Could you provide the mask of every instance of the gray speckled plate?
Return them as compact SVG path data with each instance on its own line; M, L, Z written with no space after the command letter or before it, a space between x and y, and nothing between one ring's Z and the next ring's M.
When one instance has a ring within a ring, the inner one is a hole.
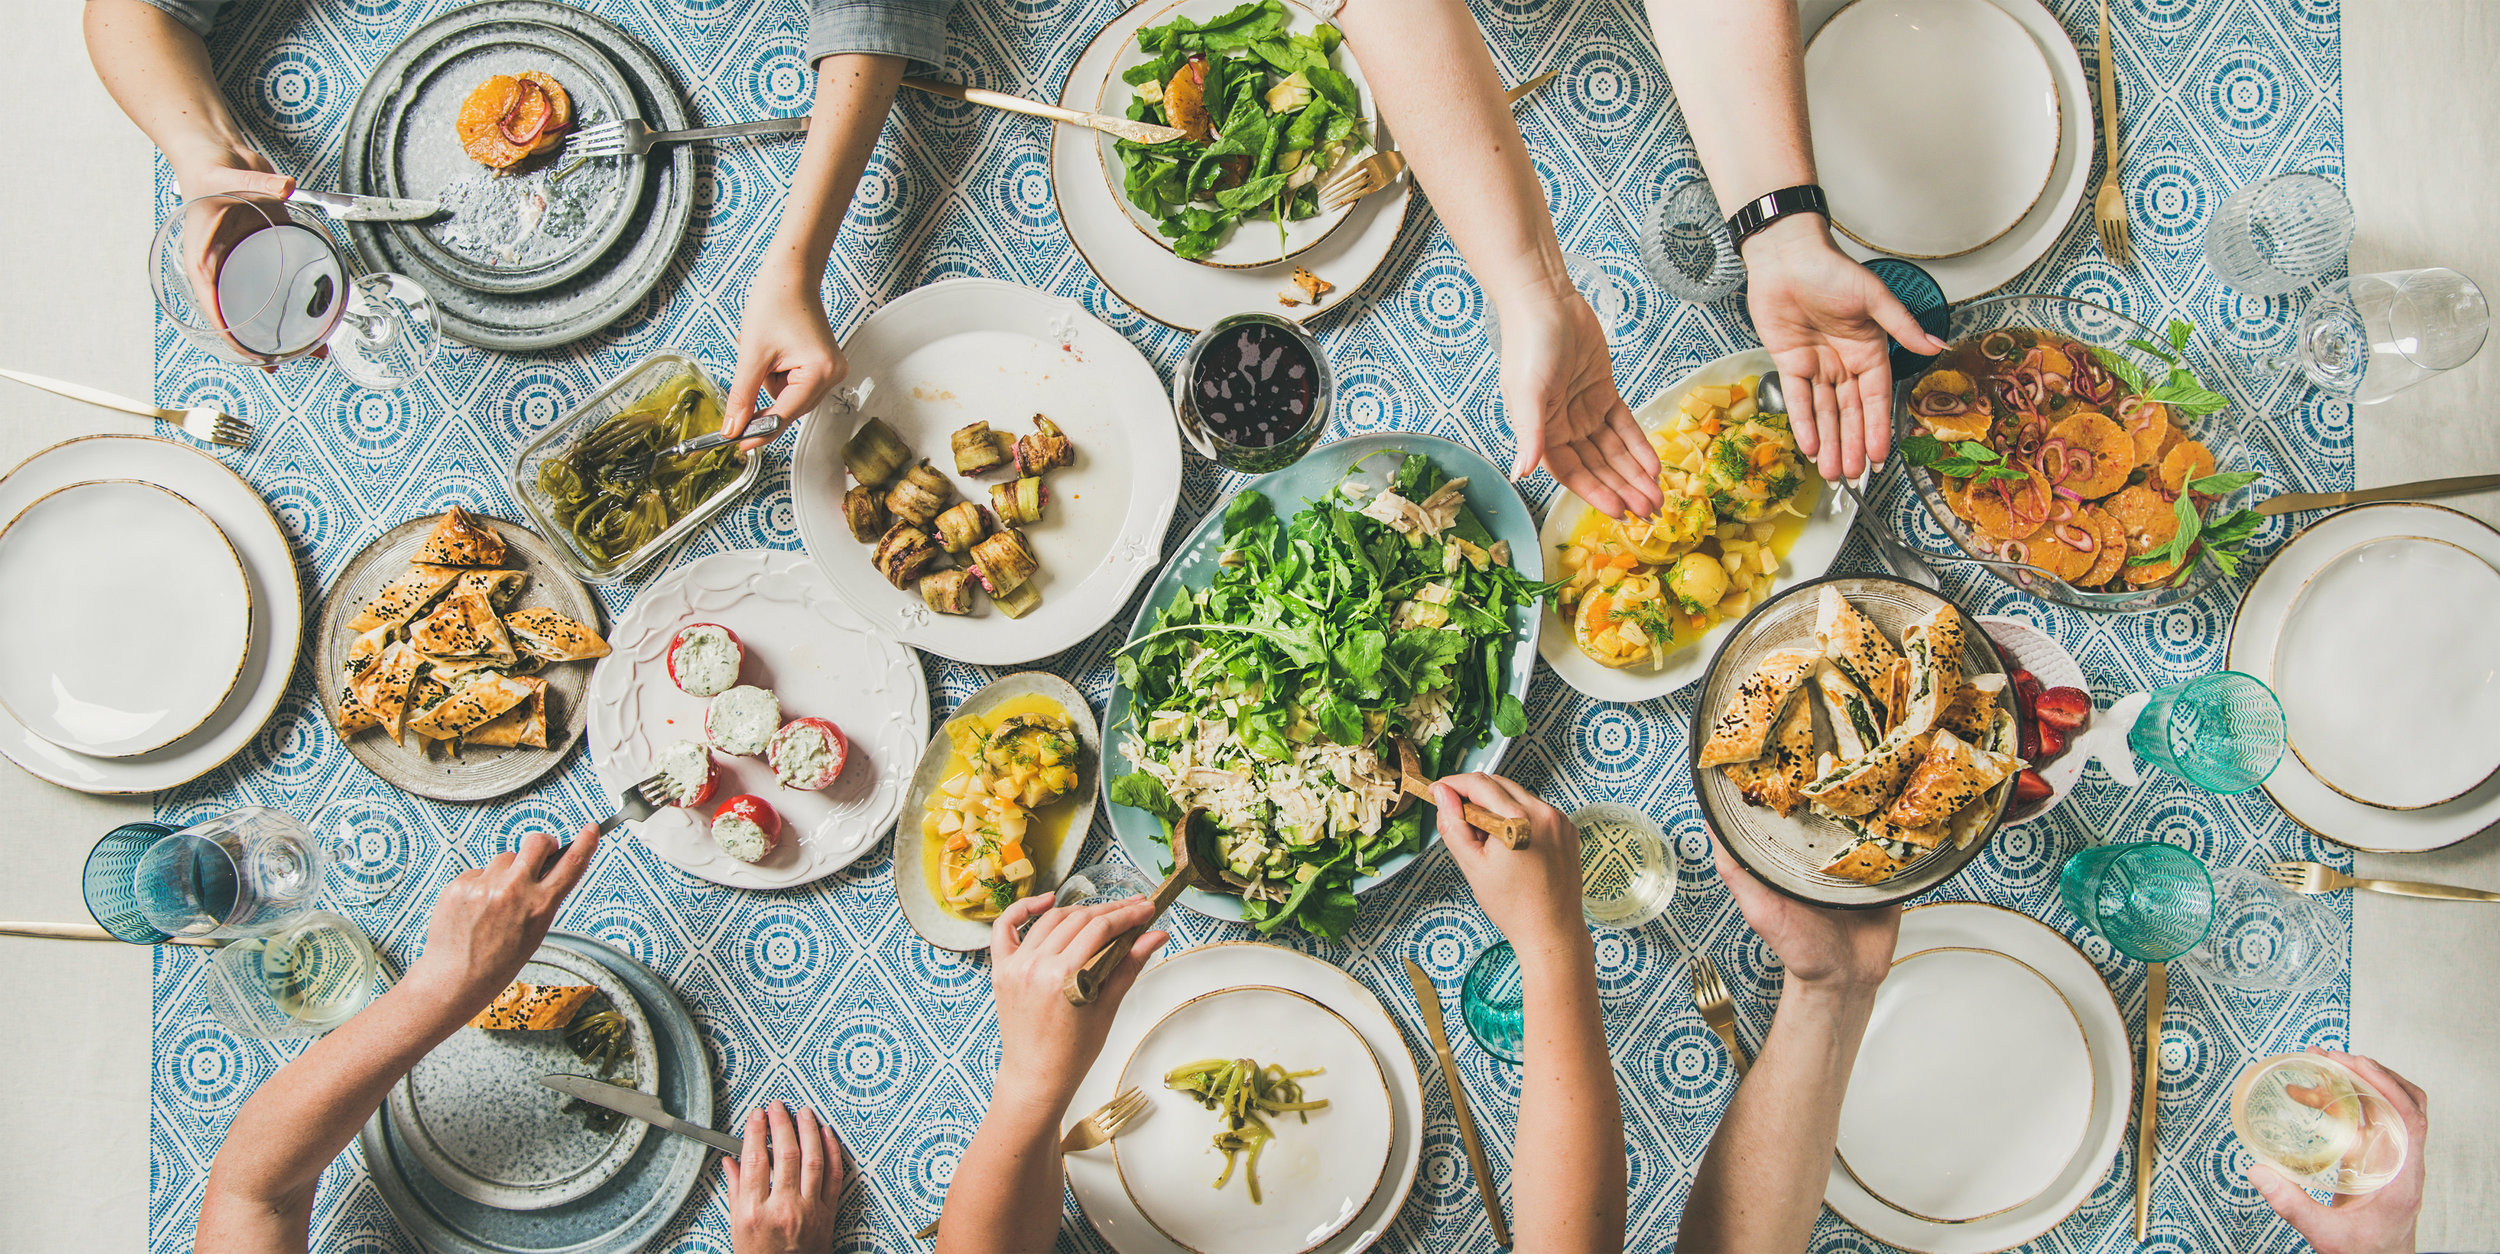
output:
M445 1187L476 1202L513 1211L546 1209L586 1196L615 1176L635 1154L650 1125L629 1118L595 1129L587 1117L562 1110L571 1099L534 1081L543 1074L597 1074L572 1052L560 1031L491 1031L464 1026L427 1055L391 1091L387 1103L414 1159ZM629 1023L635 1050L631 1075L622 1069L607 1079L657 1095L651 1025L625 984L593 959L547 944L521 970L519 981L545 985L593 985Z
M561 282L532 292L483 292L438 269L410 241L413 229L405 224L344 223L364 269L408 274L434 296L443 332L456 341L498 351L534 351L587 337L633 309L659 283L690 226L694 205L693 146L677 145L664 160L651 160L618 240L586 269ZM543 0L488 0L454 10L420 28L384 59L349 113L339 163L343 190L383 195L381 131L396 82L406 65L442 38L442 29L507 21L567 31L598 48L631 86L636 113L656 130L690 125L685 99L664 65L632 37L596 16Z
M652 1248L697 1189L710 1156L705 1147L687 1139L654 1132L647 1135L624 1166L608 1183L573 1201L540 1210L508 1211L469 1200L446 1187L417 1163L400 1121L386 1106L364 1125L358 1144L379 1193L400 1230L425 1249L443 1254L620 1254ZM651 1022L658 1093L666 1109L690 1121L710 1125L715 1122L713 1082L703 1044L684 1003L655 973L631 957L593 938L551 932L540 957L559 951L595 962L629 989Z

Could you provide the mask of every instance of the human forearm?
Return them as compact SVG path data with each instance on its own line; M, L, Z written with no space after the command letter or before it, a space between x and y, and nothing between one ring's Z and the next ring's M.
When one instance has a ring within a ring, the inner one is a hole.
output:
M234 165L234 154L254 151L217 88L203 39L166 13L139 0L88 0L83 15L85 38L91 61L108 93L137 126L163 151L177 174L206 165Z
M773 242L756 278L757 284L789 284L813 298L817 294L838 231L895 97L906 64L902 57L848 52L819 59L810 131Z
M1804 983L1792 979L1779 1002L1769 1039L1725 1114L1703 1158L1683 1217L1678 1245L1689 1250L1805 1250L1820 1208L1836 1139L1840 1106L1873 1003L1873 986Z
M1517 946L1524 984L1525 1063L1512 1179L1518 1249L1526 1254L1620 1250L1625 1229L1626 1173L1620 1106L1608 1057L1590 939L1576 924L1548 942Z
M1774 190L1816 181L1803 83L1797 7L1789 0L1645 0L1651 26L1700 157L1724 213Z
M1014 1251L1049 1249L1054 1244L1061 1211L1063 1174L1056 1143L1065 1100L1054 1095L1001 1091L996 1094L973 1141L956 1167L954 1178L966 1186L948 1190L935 1254L1009 1254ZM1001 1075L1013 1074L1002 1062Z

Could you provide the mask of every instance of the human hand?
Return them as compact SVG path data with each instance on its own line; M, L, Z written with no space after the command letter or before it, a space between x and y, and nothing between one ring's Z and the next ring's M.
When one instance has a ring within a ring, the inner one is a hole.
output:
M2307 1240L2318 1254L2412 1254L2416 1249L2416 1226L2423 1200L2424 1150L2427 1140L2427 1094L2374 1059L2312 1047L2309 1052L2351 1068L2381 1094L2398 1113L2410 1138L2404 1167L2389 1184L2367 1195L2337 1197L2332 1205L2320 1204L2295 1184L2264 1164L2252 1163L2246 1175L2273 1210Z
M1764 885L1736 863L1713 834L1713 855L1720 879L1728 887L1746 921L1780 959L1792 984L1861 992L1871 991L1889 973L1898 936L1900 909L1896 906L1872 910L1828 909L1805 905Z
M786 1104L779 1101L749 1114L741 1157L721 1160L729 1199L734 1254L824 1254L832 1248L837 1232L837 1208L846 1177L844 1149L830 1124L821 1124L811 1111L801 1110L794 1121Z
M539 946L565 896L580 881L599 842L598 828L591 824L558 856L556 839L537 831L523 835L514 850L496 855L485 867L468 870L448 882L438 896L423 952L409 972L409 983L437 983L442 987L441 1004L460 1010L464 1018L483 1008L512 981Z
M1016 1096L1044 1104L1055 1119L1064 1109L1101 1049L1115 1011L1148 958L1169 939L1167 932L1151 928L1135 939L1090 1006L1071 1006L1063 991L1069 979L1097 950L1133 928L1146 927L1155 919L1151 901L1143 898L1071 909L1053 908L1050 894L1039 894L1013 903L994 922L991 950L992 980L1001 1036L1000 1077L1015 1077L1014 1087L1002 1087L996 1097Z
M813 410L826 394L846 377L850 369L835 340L818 292L805 282L765 280L751 287L737 340L738 367L729 395L731 412L724 415L725 429L733 435L744 430L753 419L769 413L780 417L786 425ZM771 403L762 409L751 408L759 390L770 393ZM741 442L749 451L769 442L768 438Z
M1589 938L1582 919L1579 833L1565 816L1516 782L1484 772L1445 777L1432 785L1439 832L1483 910L1515 948L1586 944ZM1469 801L1495 814L1529 820L1528 844L1514 851L1465 822L1462 804Z
M216 295L217 276L224 259L237 242L275 222L289 221L284 199L296 187L294 179L277 173L266 157L248 148L217 147L186 155L174 170L186 206L182 233L184 272L192 286L196 304L211 324L221 328L230 325ZM246 316L257 311L237 311Z
M1616 388L1604 333L1593 311L1563 277L1500 304L1501 389L1517 449L1510 476L1524 479L1542 460L1557 481L1609 517L1653 513L1663 505L1657 457Z
M1891 441L1891 378L1887 334L1919 354L1945 352L1945 343L1927 334L1874 273L1839 251L1821 218L1797 215L1778 221L1746 241L1743 250L1749 277L1748 302L1758 334L1780 371L1800 452L1816 461L1823 479L1855 478L1888 457Z

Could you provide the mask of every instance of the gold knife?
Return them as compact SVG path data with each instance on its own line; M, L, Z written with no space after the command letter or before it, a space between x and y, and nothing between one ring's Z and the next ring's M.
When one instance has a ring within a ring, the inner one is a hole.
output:
M1560 70L1551 70L1533 77L1507 90L1505 97L1506 104L1515 105L1527 97L1535 93L1558 76Z
M0 921L0 936L11 936L47 939L118 942L118 938L99 926L90 924ZM174 937L163 943L212 947L220 946L223 942L195 937Z
M2134 1224L2136 1241L2142 1245L2147 1229L2156 1147L2156 1131L2161 1064L2162 1021L2166 1011L2166 962L2148 963L2147 1012L2139 1125Z
M1488 1161L1466 1099L1443 1022L1439 994L1429 975L1410 958L1405 961L1408 979L1416 995L1443 1076L1473 1174L1486 1207L1494 1243L1507 1249L1511 1244L1510 1235Z
M2500 489L2500 475L2477 475L2400 484L2342 492L2307 494L2295 493L2272 496L2255 506L2256 514L2270 516L2299 511L2336 508L2357 504L2436 497Z
M999 92L911 75L901 80L903 86L973 104L1089 128L1136 142L1150 144L1184 138L1186 133L1176 128L1068 109Z

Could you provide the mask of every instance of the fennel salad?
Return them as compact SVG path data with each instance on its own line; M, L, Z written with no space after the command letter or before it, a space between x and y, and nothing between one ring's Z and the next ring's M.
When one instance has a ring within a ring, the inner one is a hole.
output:
M1401 806L1396 736L1412 740L1427 774L1444 775L1495 732L1514 737L1525 731L1525 708L1505 687L1505 659L1525 618L1554 586L1523 577L1465 500L1466 478L1448 478L1421 454L1409 454L1385 489L1349 477L1287 520L1255 489L1237 494L1222 517L1223 547L1208 587L1180 590L1116 660L1132 702L1117 742L1130 771L1109 783L1111 801L1155 813L1168 849L1172 826L1189 807L1203 808L1217 830L1221 877L1244 898L1244 918L1264 934L1289 921L1317 937L1342 937L1358 913L1353 882L1424 843L1424 809Z

